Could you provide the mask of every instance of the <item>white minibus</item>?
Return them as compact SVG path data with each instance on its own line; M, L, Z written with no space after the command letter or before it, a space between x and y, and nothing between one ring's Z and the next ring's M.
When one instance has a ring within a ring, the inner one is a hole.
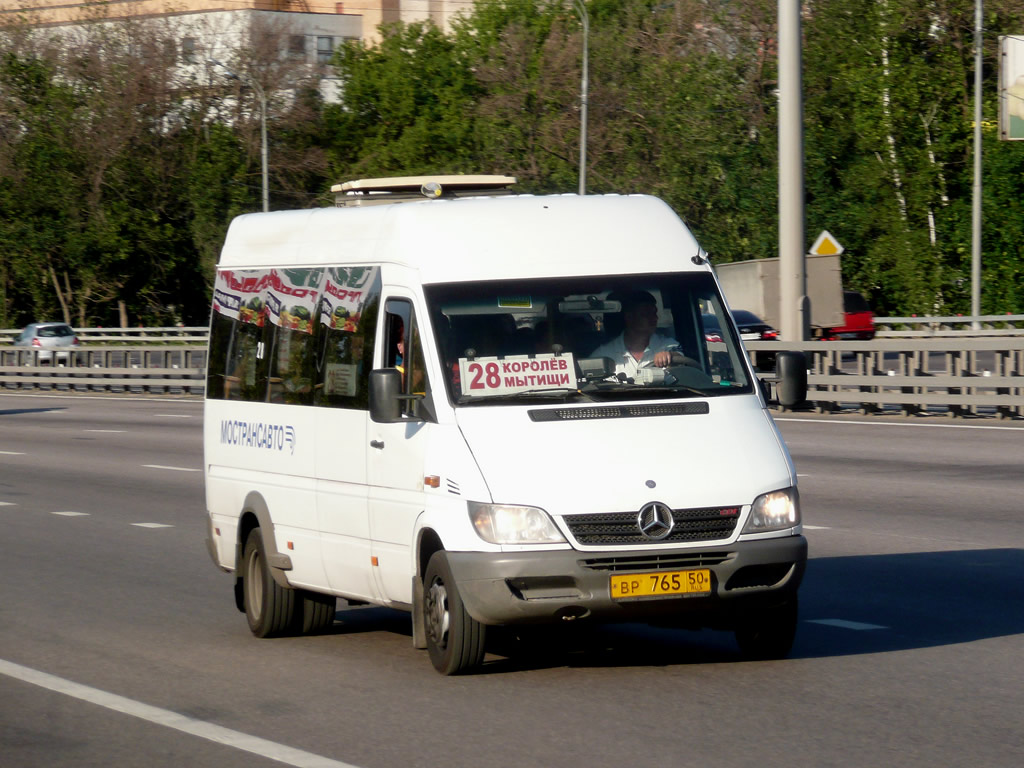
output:
M756 378L708 259L679 217L661 199L640 195L511 195L508 177L437 177L361 181L338 186L338 207L242 215L231 223L217 268L211 318L204 437L209 552L217 566L234 576L236 602L257 637L326 630L335 619L336 599L387 606L411 613L413 642L443 675L471 670L483 662L489 626L630 621L733 631L741 652L751 658L781 658L791 650L797 619L797 594L807 559L795 468L769 410L770 385ZM775 388L782 405L794 405L806 395L806 373L800 353L779 353Z

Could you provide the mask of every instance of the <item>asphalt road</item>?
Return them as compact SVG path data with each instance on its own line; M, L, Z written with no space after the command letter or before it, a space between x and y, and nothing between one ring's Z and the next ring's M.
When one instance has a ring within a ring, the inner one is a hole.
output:
M443 679L411 644L408 617L382 609L340 607L334 629L321 636L257 641L233 606L230 578L216 570L205 553L200 402L0 395L0 766L24 766L428 766L901 766L1020 765L1024 757L1024 422L925 418L795 416L778 420L797 463L811 559L801 594L801 624L791 659L764 663L740 662L730 634L622 626L535 637L526 646L496 642L480 675Z

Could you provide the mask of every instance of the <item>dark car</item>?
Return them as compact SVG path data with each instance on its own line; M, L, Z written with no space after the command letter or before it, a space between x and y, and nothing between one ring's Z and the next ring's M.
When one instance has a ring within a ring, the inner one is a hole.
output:
M745 310L733 310L732 315L740 333L742 339L746 341L753 340L777 340L778 336L777 330L766 323L753 313Z
M27 326L14 341L14 347L26 348L38 350L38 362L68 361L80 342L72 327L65 323L50 322L46 323L33 323Z
M731 313L741 337L745 341L773 341L778 339L778 333L776 329L766 323L753 313L745 310L732 310ZM703 319L706 341L721 341L721 329L717 316L704 314ZM775 364L775 352L760 351L751 353L756 369L772 368Z

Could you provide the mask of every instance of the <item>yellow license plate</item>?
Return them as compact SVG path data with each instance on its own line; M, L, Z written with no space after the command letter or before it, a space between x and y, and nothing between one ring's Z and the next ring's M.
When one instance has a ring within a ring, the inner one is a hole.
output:
M611 576L611 598L616 599L669 595L711 593L711 575L708 569L693 570L647 573L619 574Z

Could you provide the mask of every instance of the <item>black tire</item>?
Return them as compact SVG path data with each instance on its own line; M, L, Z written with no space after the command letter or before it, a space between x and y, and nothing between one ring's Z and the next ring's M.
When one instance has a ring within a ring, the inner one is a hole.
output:
M336 599L333 595L329 595L303 590L296 590L295 602L294 628L296 632L304 634L312 634L322 631L333 624L336 610Z
M289 634L294 623L296 596L294 590L281 587L271 575L260 529L255 527L248 536L243 553L243 593L246 616L251 632L260 638Z
M798 598L794 595L791 599L780 605L759 610L736 628L735 636L742 655L749 660L762 660L781 659L787 657L793 645L798 621Z
M424 577L423 604L427 649L432 663L437 671L445 675L459 674L477 666L482 662L485 652L485 627L470 616L464 607L444 551L437 551L430 559Z

